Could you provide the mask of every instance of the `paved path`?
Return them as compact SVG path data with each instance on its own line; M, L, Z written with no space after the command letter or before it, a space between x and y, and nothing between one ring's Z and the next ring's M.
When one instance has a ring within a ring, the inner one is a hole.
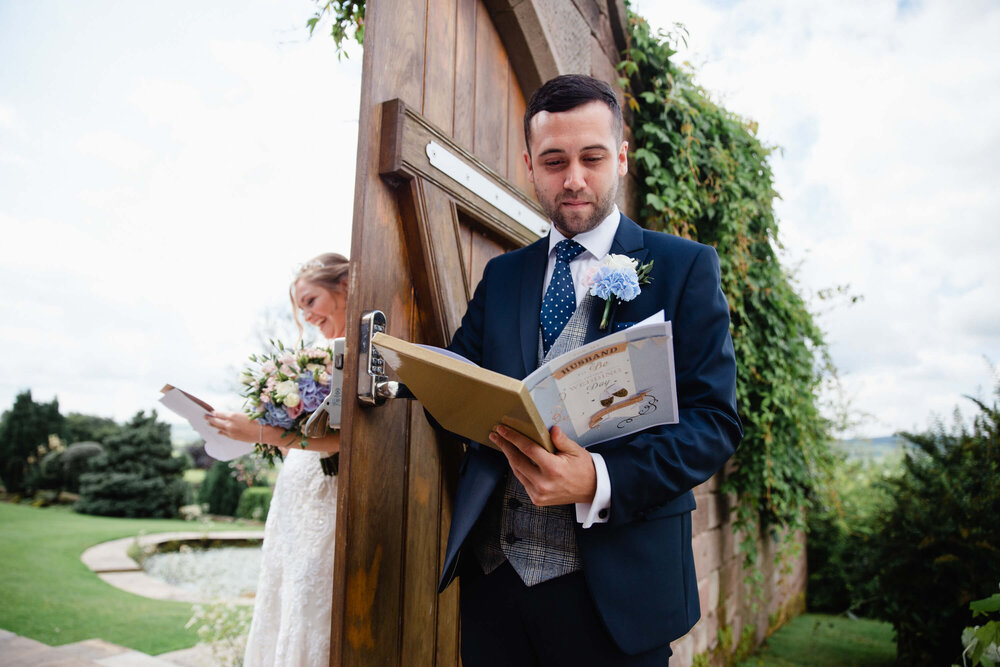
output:
M214 667L210 647L204 645L154 656L98 639L91 639L55 647L0 629L0 666L10 667ZM105 582L132 593L157 599L192 602L204 601L195 595L145 575L140 566L126 554L129 548L136 540L144 547L174 540L242 540L263 538L263 530L247 531L196 531L155 534L117 540L97 545L85 551L80 559Z
M204 645L154 656L98 639L91 639L55 647L27 638L18 636L5 630L0 630L0 666L9 667L214 667L215 663L209 647Z

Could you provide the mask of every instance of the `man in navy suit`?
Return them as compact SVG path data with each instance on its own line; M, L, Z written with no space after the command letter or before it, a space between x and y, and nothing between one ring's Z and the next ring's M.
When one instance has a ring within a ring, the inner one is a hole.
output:
M736 407L734 350L729 331L729 307L721 290L718 256L712 247L642 228L620 213L614 202L628 163L618 98L605 82L570 74L548 81L530 98L525 115L526 162L539 202L553 224L549 237L489 261L450 348L486 368L521 380L549 357L645 319L662 309L673 325L679 421L584 449L553 426L554 455L514 430L498 425L490 439L499 450L470 442L462 463L441 587L461 576L462 659L466 667L485 665L667 665L671 641L688 632L700 615L691 539L692 488L708 479L731 457L743 434ZM616 303L609 326L599 327L605 302L588 294L586 276L610 254L627 256L640 265L653 261L650 279L635 299Z

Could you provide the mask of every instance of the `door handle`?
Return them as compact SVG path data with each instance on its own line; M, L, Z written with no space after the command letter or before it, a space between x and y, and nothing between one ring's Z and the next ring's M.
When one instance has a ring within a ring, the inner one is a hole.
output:
M381 355L371 342L375 333L385 332L387 323L385 314L379 310L371 310L362 315L360 326L360 343L358 359L358 399L362 406L377 406L392 398L415 398L406 386L396 381L390 381L385 374L385 363Z

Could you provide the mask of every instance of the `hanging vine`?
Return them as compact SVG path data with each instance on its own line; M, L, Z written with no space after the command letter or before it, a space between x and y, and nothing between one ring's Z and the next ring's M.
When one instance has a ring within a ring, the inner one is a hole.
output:
M334 41L337 54L339 59L347 54L342 42L351 38L359 44L363 44L365 11L365 0L314 0L316 7L316 12L306 23L311 37L318 26L329 16L330 20L330 36Z
M676 33L653 32L647 21L629 11L630 44L620 68L634 136L633 162L639 173L641 204L639 219L644 226L711 244L719 251L723 289L730 303L732 336L738 365L737 397L745 435L722 491L737 494L735 529L741 537L741 548L749 573L758 573L756 536L761 532L791 536L804 526L804 512L815 482L829 464L828 423L820 414L817 395L821 382L833 372L823 336L776 255L778 225L773 212L773 174L767 159L773 149L757 139L757 125L717 105L694 81L692 72L673 63L674 43L687 37L681 26Z

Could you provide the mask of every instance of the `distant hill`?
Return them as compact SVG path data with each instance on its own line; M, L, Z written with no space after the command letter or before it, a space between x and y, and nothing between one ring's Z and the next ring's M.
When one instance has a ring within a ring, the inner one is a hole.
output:
M848 459L857 459L878 460L888 455L898 453L905 447L907 442L904 438L897 436L884 436L875 438L863 438L836 440L832 443L833 449L846 453Z

